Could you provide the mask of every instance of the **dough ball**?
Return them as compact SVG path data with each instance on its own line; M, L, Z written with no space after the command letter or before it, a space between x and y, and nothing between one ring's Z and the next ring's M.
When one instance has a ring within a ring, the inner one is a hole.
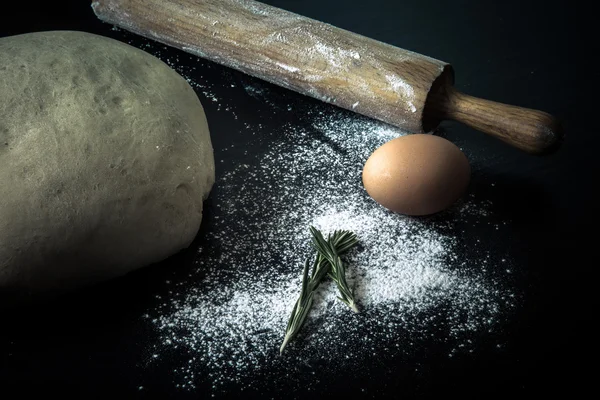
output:
M0 38L0 296L9 294L21 297L27 294L56 293L116 277L143 266L160 261L189 246L198 232L202 217L203 201L208 195L214 182L214 157L206 119L198 97L186 81L160 60L136 48L112 39L82 32L52 31Z

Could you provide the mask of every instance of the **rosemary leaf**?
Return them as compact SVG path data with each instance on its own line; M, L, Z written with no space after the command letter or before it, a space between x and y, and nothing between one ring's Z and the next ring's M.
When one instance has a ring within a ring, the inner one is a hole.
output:
M354 299L353 293L350 289L346 280L346 271L345 266L340 257L340 255L357 243L356 235L347 231L335 231L332 237L331 234L326 241L321 232L310 226L310 231L312 235L312 244L322 257L326 258L330 264L331 268L329 275L336 284L340 293L338 299L350 307L354 312L358 312Z
M302 286L300 295L294 306L292 313L287 325L285 338L280 348L280 355L287 344L297 333L303 324L312 304L314 294L314 290L309 290L309 284L308 273L310 265L309 260L306 260L303 275ZM313 267L313 271L317 270Z
M358 242L355 234L348 231L336 231L325 240L320 232L315 228L311 226L310 231L313 237L312 242L317 251L312 267L312 271L309 275L310 260L306 260L303 272L302 286L300 295L293 308L286 330L283 342L280 348L280 355L289 342L298 332L303 325L312 305L315 290L328 275L335 281L340 293L339 299L357 312L352 293L348 288L345 278L345 267L339 256L347 251Z

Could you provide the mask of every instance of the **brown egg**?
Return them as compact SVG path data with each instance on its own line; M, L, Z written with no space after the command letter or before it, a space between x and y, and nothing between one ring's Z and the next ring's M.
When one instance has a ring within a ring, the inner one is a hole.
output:
M470 165L464 153L453 143L443 138L429 134L410 134L392 140L379 147L368 159L363 169L362 177L364 186L370 196L383 206L395 212L414 216L434 214L447 208L457 201L465 192L470 180Z

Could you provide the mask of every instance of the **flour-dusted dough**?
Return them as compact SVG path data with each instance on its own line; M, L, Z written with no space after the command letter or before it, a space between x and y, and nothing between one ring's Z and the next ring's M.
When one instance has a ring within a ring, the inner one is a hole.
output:
M188 246L198 232L202 216L203 201L208 195L214 182L214 157L205 114L196 93L183 78L158 59L136 48L112 39L82 32L54 31L0 38L0 295L58 292L119 276L140 267L162 260Z

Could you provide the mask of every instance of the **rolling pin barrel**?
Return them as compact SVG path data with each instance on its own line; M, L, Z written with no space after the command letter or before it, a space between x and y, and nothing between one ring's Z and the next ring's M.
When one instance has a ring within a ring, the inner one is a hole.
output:
M274 7L250 0L98 0L91 3L96 15L102 20L138 34L235 69L275 84L414 132L430 132L444 119L454 119L486 133L491 134L518 148L533 153L541 153L554 146L558 138L557 125L552 117L541 112L487 101L460 94L453 89L454 74L449 64Z

